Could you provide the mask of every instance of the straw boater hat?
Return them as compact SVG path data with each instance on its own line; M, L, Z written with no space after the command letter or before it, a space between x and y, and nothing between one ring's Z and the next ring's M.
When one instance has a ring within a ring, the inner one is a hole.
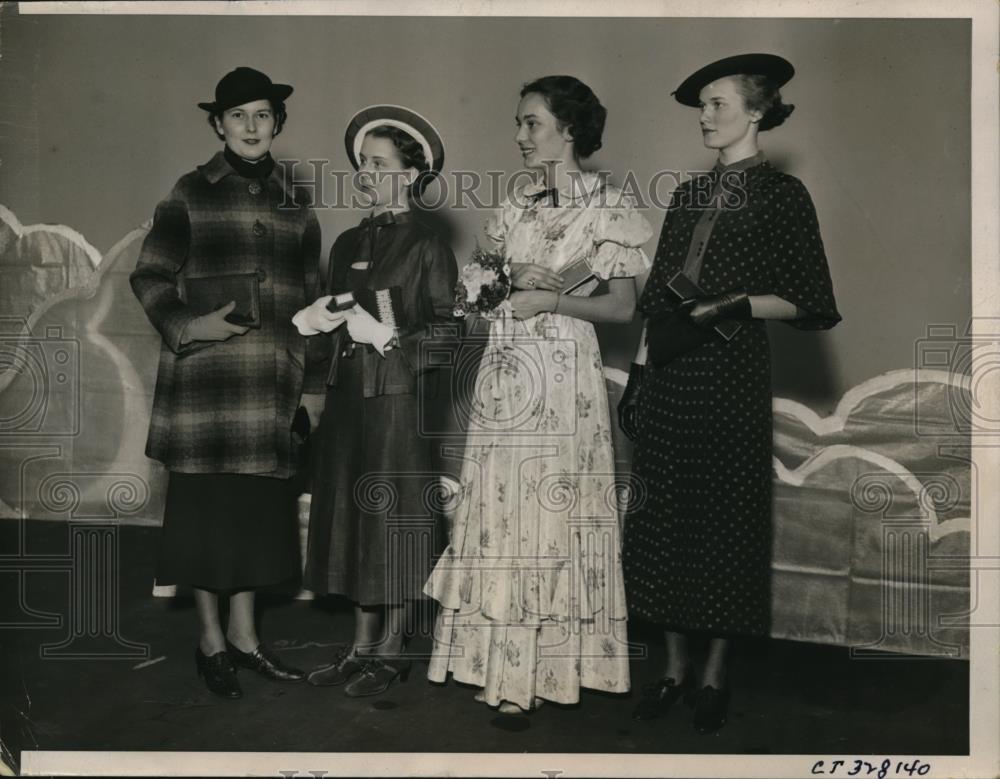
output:
M700 69L691 75L672 93L678 102L691 107L699 107L699 94L705 86L721 78L739 74L764 76L771 80L776 86L781 87L791 79L795 72L794 67L785 59L777 55L760 53L753 53L728 57L712 63Z
M427 119L416 112L401 106L383 104L370 106L357 112L349 123L345 135L345 143L347 154L354 168L358 170L361 145L367 133L378 126L389 125L403 130L413 137L423 147L423 152L432 172L436 173L442 170L444 162L444 151L443 142L439 133Z

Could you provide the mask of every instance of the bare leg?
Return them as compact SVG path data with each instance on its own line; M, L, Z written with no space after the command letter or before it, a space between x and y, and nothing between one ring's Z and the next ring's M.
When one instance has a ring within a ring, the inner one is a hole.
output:
M664 678L673 678L678 685L682 682L689 670L690 662L688 643L688 637L684 634L665 630L666 656L666 668L664 674Z
M259 644L254 618L255 592L250 590L233 593L230 597L230 612L226 638L238 649L244 652L253 652Z
M200 625L200 636L199 645L203 654L211 656L225 649L225 640L221 625L219 612L218 597L216 593L206 590L194 588L193 593Z
M729 640L721 638L712 638L709 642L708 654L703 675L703 686L709 685L720 690L726 686Z

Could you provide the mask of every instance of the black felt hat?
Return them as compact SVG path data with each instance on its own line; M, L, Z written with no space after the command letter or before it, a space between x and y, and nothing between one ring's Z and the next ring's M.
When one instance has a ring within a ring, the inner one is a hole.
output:
M431 170L436 173L443 169L444 161L444 150L443 141L438 131L427 119L411 109L394 105L382 104L367 107L357 112L349 123L345 135L345 145L349 160L356 170L359 166L359 152L365 136L370 130L382 125L394 126L403 130L413 137L423 148L425 158Z
M276 102L282 102L294 91L291 85L273 83L266 74L249 67L238 67L221 78L216 87L214 102L199 102L198 106L206 111L217 112L258 100L265 99Z
M791 79L795 72L794 67L785 59L777 55L761 53L752 53L723 58L700 69L685 79L677 89L672 93L678 102L688 106L699 107L699 95L703 87L723 77L741 74L748 75L762 75L771 80L776 86L781 87Z

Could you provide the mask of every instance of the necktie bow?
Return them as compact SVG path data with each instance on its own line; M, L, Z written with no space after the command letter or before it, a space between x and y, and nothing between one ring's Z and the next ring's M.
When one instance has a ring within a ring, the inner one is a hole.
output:
M542 190L531 195L529 197L533 204L538 202L546 198L551 197L551 201L554 208L559 206L559 193L557 188L552 187L547 189Z

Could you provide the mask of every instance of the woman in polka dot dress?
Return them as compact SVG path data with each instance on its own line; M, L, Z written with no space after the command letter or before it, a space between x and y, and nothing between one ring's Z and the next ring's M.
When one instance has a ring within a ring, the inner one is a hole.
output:
M770 625L772 432L770 358L765 319L781 319L801 329L827 329L839 321L816 214L805 186L796 178L775 169L758 149L757 133L782 124L794 107L782 103L779 89L795 72L780 56L756 54L732 57L713 63L690 76L674 94L680 103L697 108L705 146L720 152L715 169L678 187L665 219L653 267L639 306L647 323L619 410L621 426L634 441L633 474L643 483L626 521L623 555L629 614L665 627L667 658L664 677L646 686L633 718L644 720L661 716L684 694L695 707L695 727L701 732L713 732L725 723L729 693L725 670L730 637L767 635ZM696 685L687 643L692 633L708 637L708 656ZM701 289L685 292L675 276L680 272Z

